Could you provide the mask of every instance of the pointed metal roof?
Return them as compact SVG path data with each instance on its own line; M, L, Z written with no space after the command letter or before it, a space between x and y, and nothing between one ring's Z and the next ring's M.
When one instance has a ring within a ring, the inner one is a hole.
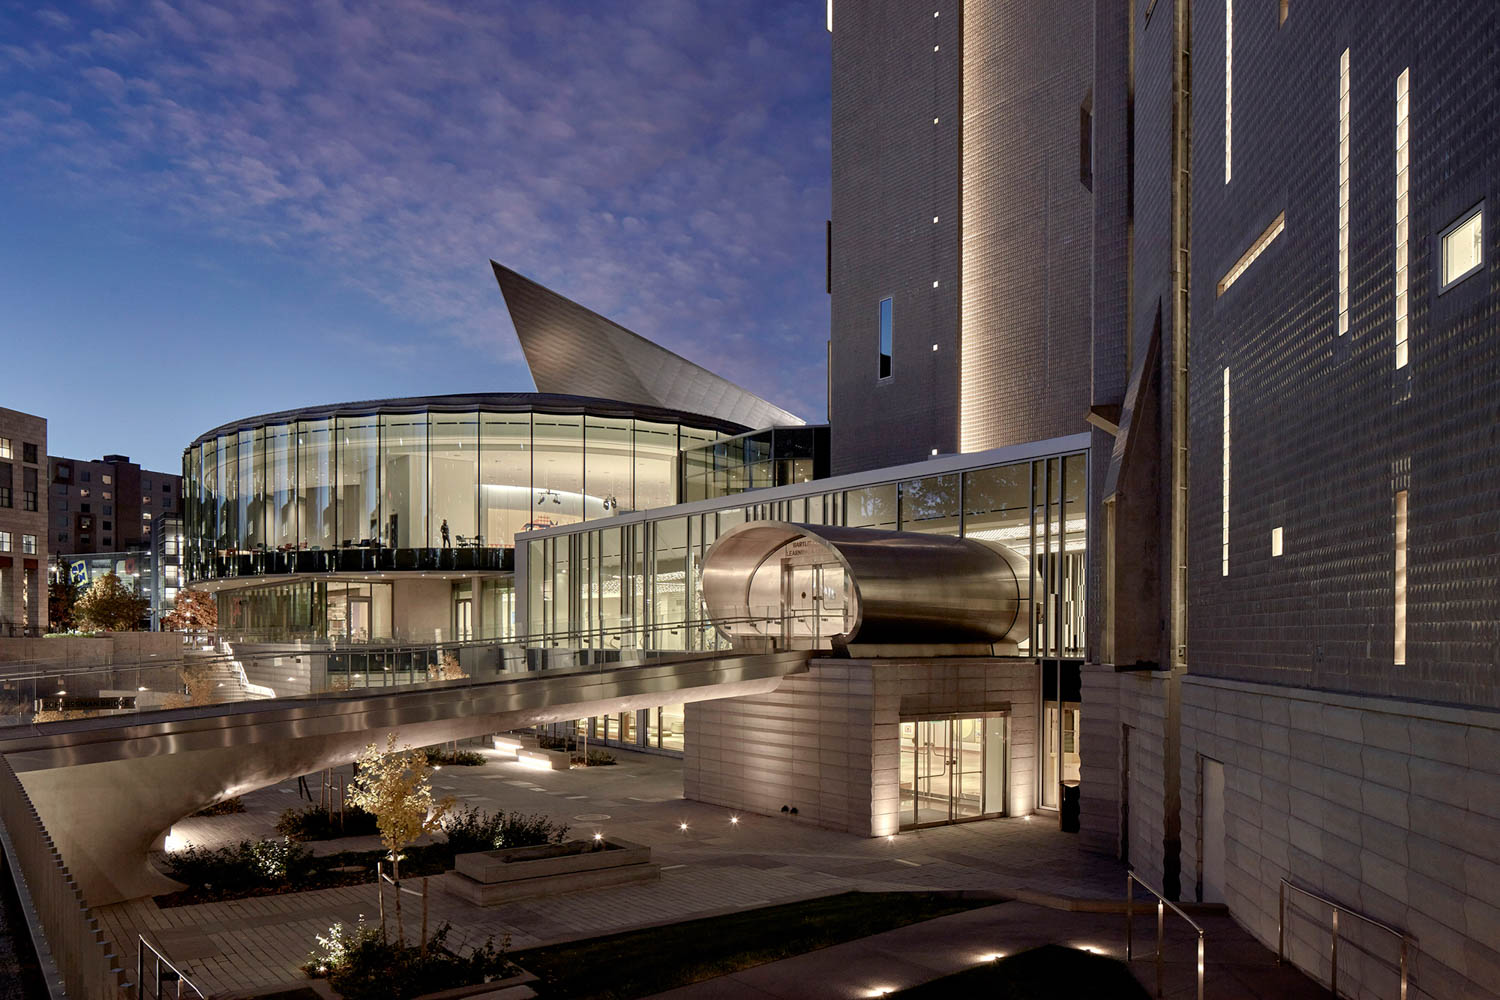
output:
M802 419L506 267L491 261L538 392L592 396L713 416L751 428L805 424Z

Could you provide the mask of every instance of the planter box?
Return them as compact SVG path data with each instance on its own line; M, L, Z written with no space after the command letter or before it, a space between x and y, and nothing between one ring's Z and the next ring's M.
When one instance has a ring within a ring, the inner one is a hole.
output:
M622 840L612 840L597 849L591 841L571 841L565 844L473 853L456 856L452 886L460 897L482 906L498 905L520 899L659 879L659 866L651 863L649 847Z
M556 751L527 748L522 747L516 750L516 759L530 766L553 770L568 770L571 766L571 754L566 751Z

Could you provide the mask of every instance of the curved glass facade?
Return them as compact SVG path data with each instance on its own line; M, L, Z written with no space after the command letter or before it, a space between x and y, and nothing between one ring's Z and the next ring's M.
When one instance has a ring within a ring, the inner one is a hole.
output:
M661 420L542 410L487 412L481 400L470 410L420 409L405 401L390 401L391 412L322 412L271 415L260 426L228 428L205 435L184 453L187 555L191 580L270 573L396 569L508 570L516 533L678 503L679 452L735 431L712 418Z

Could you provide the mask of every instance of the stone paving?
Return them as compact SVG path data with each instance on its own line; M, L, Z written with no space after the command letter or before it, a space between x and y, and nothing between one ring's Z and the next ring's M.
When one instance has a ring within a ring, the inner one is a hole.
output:
M438 791L484 809L541 812L571 824L573 837L598 832L649 845L663 872L660 881L564 895L483 909L459 899L447 886L451 874L429 880L430 922L452 921L452 941L461 944L508 936L515 949L851 890L948 889L1028 890L1076 897L1119 898L1125 874L1118 862L1083 852L1047 818L996 820L903 833L891 839L867 839L813 828L781 816L742 815L732 824L730 811L681 799L681 763L672 758L615 750L619 766L559 772L530 770L492 754L483 767L446 767L433 780ZM111 940L133 959L137 932L151 932L206 992L245 992L305 982L297 969L314 944L313 937L336 921L377 920L377 889L370 885L162 909L149 900L101 908L100 917ZM174 836L206 847L271 833L282 809L301 804L295 780L247 795L244 814L186 820L174 827ZM366 836L312 845L318 852L375 846L376 838ZM405 896L407 933L415 934L420 900Z

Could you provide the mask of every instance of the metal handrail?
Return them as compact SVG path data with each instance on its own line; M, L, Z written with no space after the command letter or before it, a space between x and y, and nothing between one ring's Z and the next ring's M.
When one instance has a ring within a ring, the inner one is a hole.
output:
M1133 943L1132 928L1134 885L1138 883L1156 898L1157 930L1155 959L1157 978L1156 997L1161 998L1164 994L1164 962L1163 958L1165 915L1166 908L1170 908L1197 932L1196 980L1197 984L1196 1000L1204 1000L1205 954L1205 930L1175 903L1167 899L1159 892L1135 874L1132 868L1127 873L1126 926L1125 956L1127 963L1131 960Z
M1338 964L1339 916L1343 913L1398 938L1400 943L1399 966L1400 981L1399 1000L1407 1000L1409 975L1409 944L1414 940L1408 933L1362 913L1282 877L1279 881L1278 938L1278 965L1285 961L1286 892L1288 888L1331 908L1331 977L1330 992L1338 997Z
M198 996L199 1000L205 1000L205 994L159 950L147 940L144 934L138 934L137 973L136 978L137 1000L147 1000L147 994L144 989L145 950L149 949L156 959L154 975L154 990L151 996L152 1000L162 1000L162 969L163 963L177 977L176 997L180 1000L183 994L182 987L184 983Z

